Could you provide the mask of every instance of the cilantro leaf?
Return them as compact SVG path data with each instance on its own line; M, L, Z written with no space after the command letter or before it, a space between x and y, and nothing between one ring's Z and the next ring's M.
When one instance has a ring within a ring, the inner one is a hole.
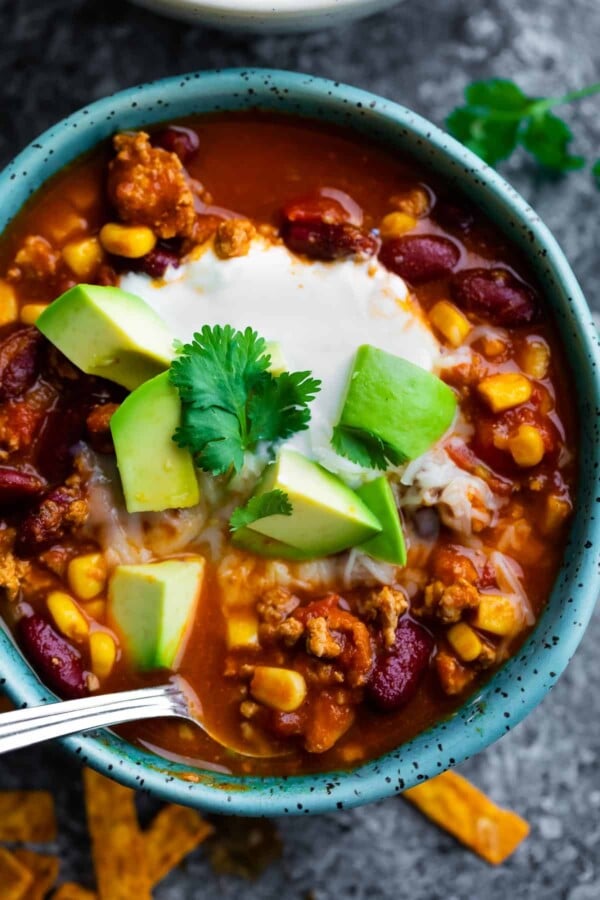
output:
M489 164L494 165L498 162L510 156L516 145L519 124L517 120L496 121L492 118L482 117L480 110L476 107L466 106L454 111L448 118L446 124L450 133Z
M386 470L389 462L393 465L398 465L404 460L392 447L383 441L376 435L370 432L351 428L341 425L335 425L331 440L332 448L340 455L363 467Z
M236 508L230 518L230 529L234 531L247 526L260 519L274 515L280 515L291 516L293 508L287 494L278 488L257 496L252 497L245 506Z
M261 383L255 393L249 400L248 413L250 424L249 440L254 444L261 440L272 441L284 439L297 432L307 428L310 417L310 411L307 406L314 398L320 387L320 381L311 377L311 373L306 371L292 373L284 372L277 377Z
M550 170L561 173L582 168L585 164L583 157L572 154L569 149L573 136L569 126L550 109L600 92L600 83L554 98L537 98L527 96L514 82L504 79L493 78L488 80L474 82L465 89L466 104L456 109L447 117L446 124L449 132L491 165L509 157L519 145L534 157L538 163ZM600 188L600 177L596 177Z
M465 90L465 99L469 105L480 107L489 107L497 110L512 111L525 111L531 101L514 82L506 79L492 78L471 83Z
M232 468L238 472L243 466L245 452L253 449L260 440L272 443L307 427L310 416L308 406L321 386L308 372L284 373L276 377L267 370L270 362L265 341L249 328L242 332L227 326L204 326L191 343L184 345L170 368L170 380L177 389L182 403L181 422L172 438L178 446L189 449L199 467L216 475L224 474Z
M530 118L522 134L522 144L543 166L558 171L566 171L580 169L585 165L584 157L571 155L568 151L568 146L573 138L573 134L567 124L548 110L540 115L535 115Z
M592 175L596 182L597 187L600 189L600 158L595 163L592 168Z

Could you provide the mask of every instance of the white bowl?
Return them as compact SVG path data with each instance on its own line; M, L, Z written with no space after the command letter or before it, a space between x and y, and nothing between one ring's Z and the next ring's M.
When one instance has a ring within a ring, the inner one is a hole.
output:
M225 29L278 33L315 30L364 17L395 5L400 0L132 0L137 4L159 13L195 24L202 24Z

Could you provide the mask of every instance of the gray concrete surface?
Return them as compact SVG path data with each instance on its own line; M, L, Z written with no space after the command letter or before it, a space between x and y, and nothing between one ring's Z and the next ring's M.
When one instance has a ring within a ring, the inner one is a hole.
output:
M82 104L130 84L192 69L252 64L297 69L355 83L400 101L440 123L459 99L467 81L492 75L514 77L532 94L555 94L600 80L600 6L597 0L441 0L407 1L388 13L336 31L296 37L248 37L186 27L114 0L0 0L0 160L2 164L45 127ZM284 843L283 856L254 883L212 874L201 851L156 890L158 900L219 897L238 900L366 898L425 900L598 900L600 896L600 678L598 660L600 617L597 613L576 657L554 691L533 714L505 738L462 769L498 801L519 811L530 820L533 834L509 862L497 870L486 867L398 799L342 814L277 822ZM520 156L503 168L506 175L540 212L562 244L594 308L600 312L600 255L599 200L587 173L575 173L564 179L547 177ZM84 831L80 782L76 764L51 748L4 758L0 763L0 788L50 786L58 793L63 874L91 884L89 852ZM577 153L600 157L600 99L584 101L567 113L577 138Z

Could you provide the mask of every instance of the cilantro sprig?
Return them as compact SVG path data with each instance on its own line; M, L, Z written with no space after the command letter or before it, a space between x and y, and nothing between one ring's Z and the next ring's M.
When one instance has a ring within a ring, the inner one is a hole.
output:
M336 425L333 430L331 443L336 453L363 467L384 470L390 465L399 465L404 460L393 447L371 432L365 430Z
M261 495L252 497L245 506L236 508L231 515L229 524L232 532L248 526L260 519L277 514L287 516L292 514L292 505L287 494L279 489L274 489Z
M249 327L242 332L228 326L206 326L194 336L192 343L185 344L170 368L170 380L179 392L182 405L181 423L172 438L179 447L190 449L199 468L216 475L243 468L245 452L254 450L259 442L274 443L307 428L310 417L309 405L320 388L320 382L307 371L281 374L276 377L268 371L270 360L265 340Z
M600 92L600 83L556 97L540 98L528 96L511 80L493 78L472 83L465 90L466 104L454 110L446 120L446 125L450 133L492 166L508 157L520 145L544 167L556 172L567 172L585 167L585 158L571 153L570 146L573 135L568 125L551 111L555 108ZM600 159L591 170L600 187Z

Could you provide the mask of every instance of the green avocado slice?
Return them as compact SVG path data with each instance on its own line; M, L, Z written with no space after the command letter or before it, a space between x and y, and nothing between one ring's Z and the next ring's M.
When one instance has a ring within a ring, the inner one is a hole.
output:
M168 368L173 357L173 338L163 321L149 305L139 297L115 287L80 284L63 293L37 319L36 326L73 364L86 373L106 378L133 390L145 381Z
M134 666L141 671L159 668L175 669L180 659L194 618L203 583L205 563L202 557L192 559L168 560L150 564L117 566L109 583L108 613L110 622L122 639L126 652Z
M194 506L199 502L200 494L195 468L191 454L174 443L172 438L181 416L181 406L177 389L169 382L169 372L164 372L141 385L128 396L111 418L110 424L123 491L128 512L153 511Z
M257 496L277 488L286 494L292 506L292 515L274 515L258 519L247 527L252 531L292 547L299 551L307 558L316 558L330 555L361 543L381 530L379 521L358 496L338 478L318 464L290 449L283 448L274 463L269 466L256 492Z
M418 457L431 447L447 430L453 421L457 405L456 395L440 378L404 359L369 345L363 345L357 351L339 421L336 427L335 448L357 462L365 462L357 456L359 449L354 443L369 445L375 440L383 444L385 455L395 464Z
M384 475L363 485L357 490L357 494L380 521L382 529L380 533L361 545L361 549L368 555L376 559L389 563L401 566L406 565L407 557L405 540L399 514L390 484Z

